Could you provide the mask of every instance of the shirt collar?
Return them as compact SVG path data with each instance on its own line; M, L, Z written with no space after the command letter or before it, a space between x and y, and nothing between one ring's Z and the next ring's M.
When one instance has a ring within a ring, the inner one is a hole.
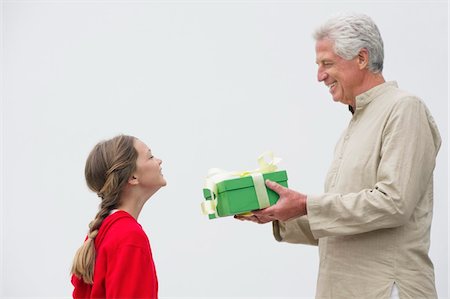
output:
M356 110L358 110L362 109L367 105L374 99L384 92L387 88L393 87L397 88L398 86L396 81L388 81L390 82L385 82L376 86L361 94L357 96L356 96L355 100L356 106ZM349 109L352 113L354 113L353 108Z

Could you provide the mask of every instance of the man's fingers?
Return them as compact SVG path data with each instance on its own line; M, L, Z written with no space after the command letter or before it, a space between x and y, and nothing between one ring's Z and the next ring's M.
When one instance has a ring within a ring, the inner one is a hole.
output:
M268 180L265 181L267 187L272 190L279 194L283 192L286 188L283 186L275 182Z
M253 214L258 216L265 217L271 217L273 214L273 206L268 207L263 209L257 210L252 211Z
M249 221L257 223L259 223L259 219L254 215L245 215L247 216L239 215L234 215L234 218L242 221Z
M252 214L253 215L249 216L235 215L234 218L243 221L249 221L257 223L262 224L275 220L268 216Z
M252 211L253 214L263 223L271 222L272 221L277 220L275 216L274 217L275 210L274 206L272 206L264 209Z

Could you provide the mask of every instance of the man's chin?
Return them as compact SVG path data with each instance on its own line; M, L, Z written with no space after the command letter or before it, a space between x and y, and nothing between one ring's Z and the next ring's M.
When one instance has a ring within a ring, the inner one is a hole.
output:
M342 102L341 99L340 99L333 97L333 101L336 102Z
M337 97L333 96L332 98L334 102L346 104L347 105L346 101L339 97Z

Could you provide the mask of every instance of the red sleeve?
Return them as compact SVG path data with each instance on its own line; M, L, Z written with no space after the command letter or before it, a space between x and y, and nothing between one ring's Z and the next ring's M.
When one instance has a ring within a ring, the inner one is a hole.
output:
M131 244L125 244L118 247L113 257L111 257L106 276L106 298L149 298L153 299L157 298L158 284L155 268L151 253L150 248L145 248Z
M74 288L72 295L74 299L83 299L90 298L92 286L83 282L83 281L74 275L72 275L71 281Z

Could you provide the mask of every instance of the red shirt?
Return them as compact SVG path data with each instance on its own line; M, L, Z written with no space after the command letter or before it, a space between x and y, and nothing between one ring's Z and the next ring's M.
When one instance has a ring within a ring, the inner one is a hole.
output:
M73 298L79 299L96 298L119 298L123 299L130 298L158 298L158 282L149 241L141 226L131 215L124 211L118 211L105 218L95 239L96 256L94 272L93 285L86 284L76 276L72 275L72 284L74 285Z

